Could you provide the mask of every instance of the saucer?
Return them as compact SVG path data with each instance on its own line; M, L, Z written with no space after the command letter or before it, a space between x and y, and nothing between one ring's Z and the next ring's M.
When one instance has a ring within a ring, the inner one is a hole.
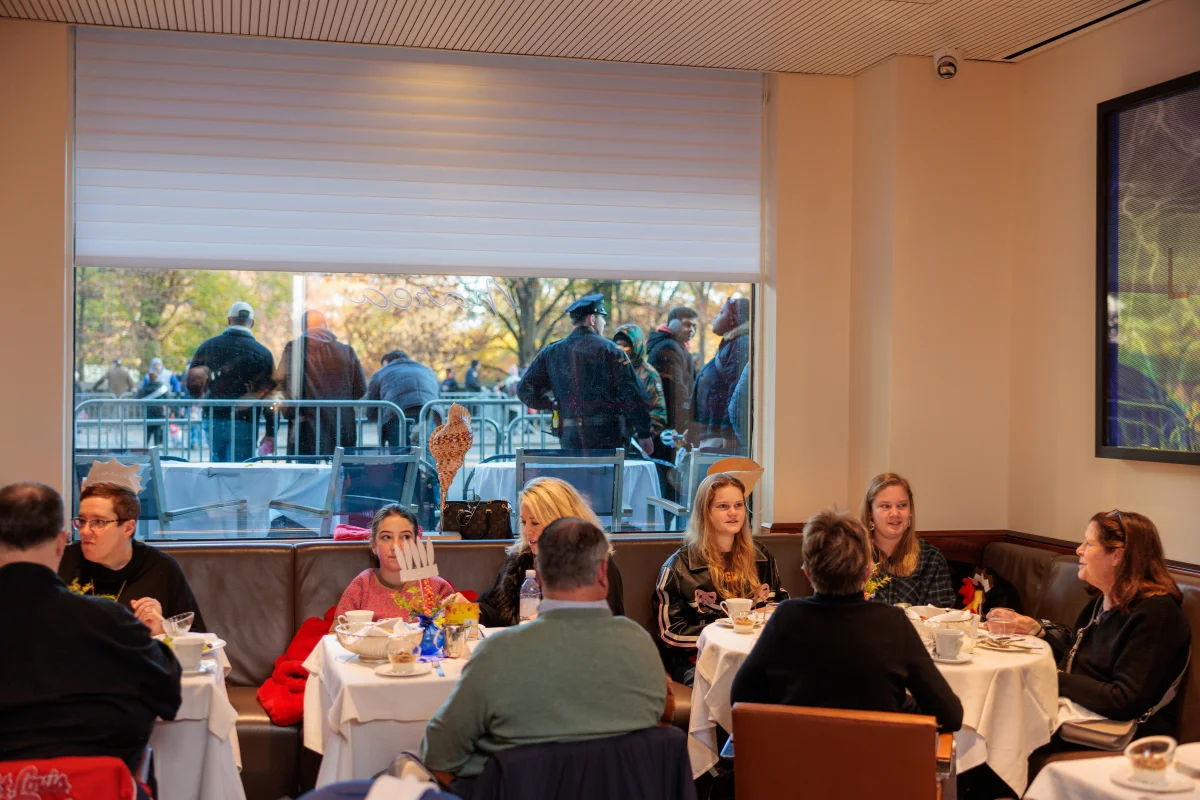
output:
M1181 744L1176 748L1174 761L1176 769L1185 774L1200 778L1200 742Z
M182 669L182 676L195 676L213 673L216 669L216 662L211 660L202 660L196 669Z
M973 658L972 654L963 652L957 658L951 659L941 657L935 654L932 655L932 659L935 663L953 665L959 665L969 663Z
M380 666L375 669L374 673L383 677L396 678L408 678L430 673L433 668L431 663L427 662L416 662L415 667L411 672L406 672L402 673L393 671L393 665L389 663Z
M1133 767L1128 765L1114 767L1111 777L1112 781L1120 786L1142 792L1149 792L1162 794L1192 792L1196 785L1195 781L1186 776L1169 769L1165 773L1166 782L1161 784L1154 784L1133 780Z
M205 642L203 652L208 653L214 650L220 649L226 646L226 642L222 639L219 638L214 640Z
M715 624L724 628L731 629L734 627L732 621L726 617L718 620ZM763 626L763 623L756 621L754 624L754 629L757 630Z

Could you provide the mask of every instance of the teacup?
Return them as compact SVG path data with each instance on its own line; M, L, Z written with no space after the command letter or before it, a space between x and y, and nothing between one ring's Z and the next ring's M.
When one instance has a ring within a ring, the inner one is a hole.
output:
M962 651L965 634L961 630L940 626L934 630L935 652L939 658L951 660L958 659Z
M749 611L744 613L738 613L731 616L734 632L741 634L752 634L756 623L754 617Z
M1129 744L1124 752L1133 769L1132 780L1149 785L1165 785L1168 780L1168 769L1172 763L1177 743L1171 736L1151 736L1139 739Z
M372 622L374 617L374 612L370 610L350 610L338 616L337 621L340 625L349 622L353 623L364 622Z
M176 657L184 670L195 670L199 668L203 653L205 638L199 635L188 634L174 638L172 644Z
M750 613L753 607L753 602L751 599L739 598L731 598L721 602L720 607L728 616L732 621L737 615Z

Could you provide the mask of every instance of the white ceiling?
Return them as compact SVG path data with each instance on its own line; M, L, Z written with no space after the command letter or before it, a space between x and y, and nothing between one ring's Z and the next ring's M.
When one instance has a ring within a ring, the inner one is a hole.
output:
M943 47L957 47L970 59L1000 60L1029 46L1137 2L1133 0L943 0L907 2L888 0L0 0L0 16L98 25L231 34L706 67L851 75L893 54L928 55Z

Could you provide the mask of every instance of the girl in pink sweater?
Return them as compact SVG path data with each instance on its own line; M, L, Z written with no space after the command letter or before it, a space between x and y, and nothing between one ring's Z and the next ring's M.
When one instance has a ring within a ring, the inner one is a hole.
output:
M467 602L461 595L456 593L450 583L440 577L406 582L400 579L401 566L394 545L403 545L404 540L414 541L420 538L419 525L414 514L401 506L393 504L382 508L372 520L370 543L371 550L379 562L379 567L365 570L355 577L344 591L335 613L335 619L349 610L372 610L376 620L400 617L408 621L415 621L409 611L399 606L400 599L411 590L418 589L424 592L426 599L435 602L447 598L455 602Z

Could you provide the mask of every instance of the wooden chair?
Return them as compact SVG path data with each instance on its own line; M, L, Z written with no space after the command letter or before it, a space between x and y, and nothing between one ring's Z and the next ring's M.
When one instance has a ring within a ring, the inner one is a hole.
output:
M781 800L798 796L810 800L881 797L891 800L942 800L944 783L950 783L945 796L953 796L953 734L938 734L933 716L744 703L733 706L733 738L736 746L735 783L737 800Z

